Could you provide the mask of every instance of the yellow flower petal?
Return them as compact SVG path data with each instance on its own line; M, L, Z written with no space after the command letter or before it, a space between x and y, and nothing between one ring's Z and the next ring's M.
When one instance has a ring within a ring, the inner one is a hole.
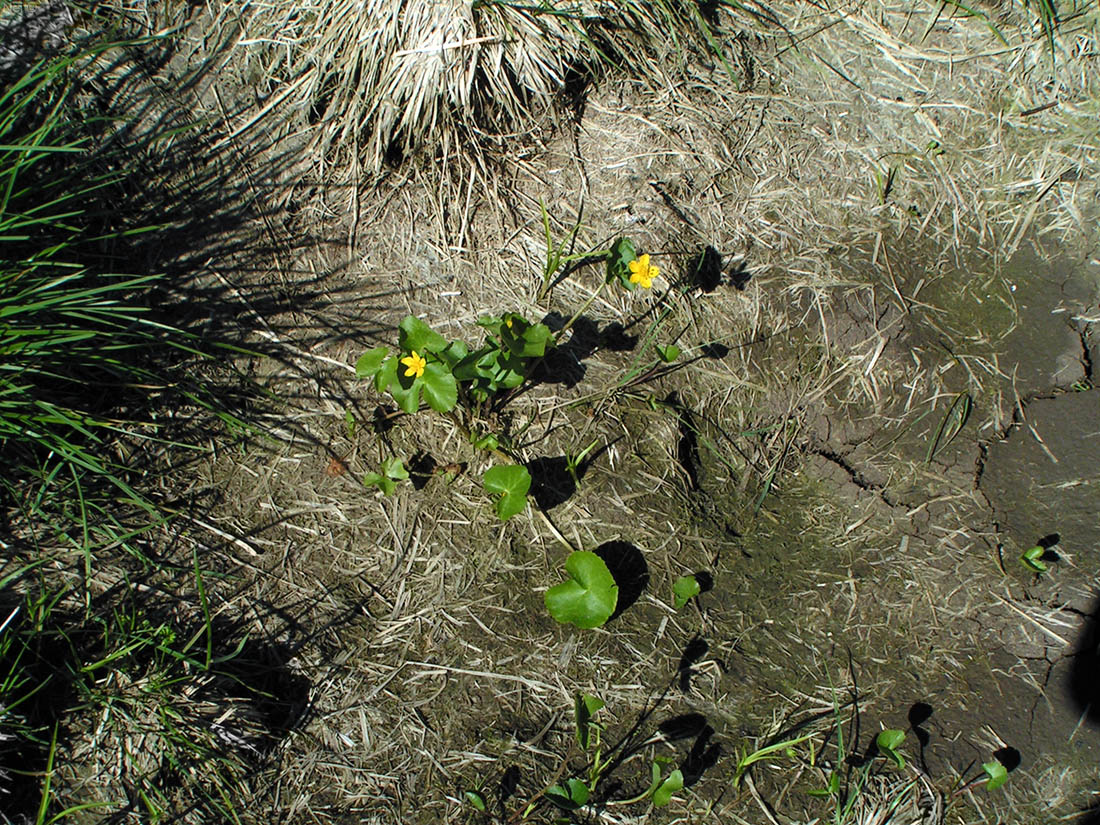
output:
M404 377L411 377L418 378L423 375L427 360L419 356L414 349L409 356L400 360L400 363L407 367Z
M630 282L647 289L651 288L653 279L658 276L658 267L650 265L649 261L651 257L647 254L643 254L637 259L629 263L629 268L632 274L629 279Z

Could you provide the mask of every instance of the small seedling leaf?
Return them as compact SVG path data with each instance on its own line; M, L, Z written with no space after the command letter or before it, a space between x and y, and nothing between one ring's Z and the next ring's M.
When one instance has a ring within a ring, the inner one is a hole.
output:
M1045 552L1044 548L1040 546L1035 546L1024 551L1020 558L1021 562L1031 570L1037 573L1042 573L1047 571L1047 565L1041 560Z
M416 351L422 353L426 351L436 353L444 351L448 346L448 342L439 334L435 332L424 322L413 316L408 316L399 324L399 348L405 352Z
M546 797L554 804L564 810L571 811L576 810L587 803L590 793L589 789L584 782L576 779L569 779L564 783L552 786L546 790Z
M424 372L421 378L424 399L431 408L439 412L446 412L454 408L457 402L457 382L446 366L440 363L430 363L425 366Z
M363 483L366 487L374 486L381 490L386 497L391 496L396 490L396 482L382 474L375 472L370 472L364 475Z
M370 378L375 376L381 368L389 351L387 347L382 346L371 350L363 354L358 360L356 364L356 375L361 379Z
M466 800L475 808L479 811L483 812L487 812L487 806L483 796L479 793L475 791L467 790L464 795Z
M659 358L666 363L670 363L674 361L680 356L681 352L680 348L675 345L671 344L666 346L655 345Z
M880 732L876 739L876 744L879 750L899 768L904 768L905 763L904 759L896 750L905 739L905 732L898 729L887 729Z
M572 624L580 628L587 629L603 625L615 610L619 589L605 563L598 555L589 551L575 551L567 559L565 565L571 579L551 587L546 593L544 599L547 609L558 622Z
M668 777L662 782L658 786L654 791L652 796L652 800L654 807L662 807L668 804L671 800L673 795L682 789L684 784L683 773L678 769L672 771Z
M483 483L486 490L491 494L497 494L495 504L498 517L502 520L506 520L522 511L527 506L527 494L531 485L531 476L526 468L518 465L499 465L491 468L484 474Z
M673 585L674 599L674 607L678 610L684 607L690 599L698 595L701 591L700 583L694 575L688 575L677 578Z
M578 692L575 696L575 718L577 742L583 750L587 751L589 746L591 721L594 716L605 704L602 700L589 694L583 694Z
M384 460L381 464L381 469L383 474L390 479L395 480L408 480L409 474L400 458L395 457L391 457Z
M983 764L982 767L988 778L985 786L987 791L992 791L998 789L1007 782L1008 774L1006 767L999 761L995 760Z

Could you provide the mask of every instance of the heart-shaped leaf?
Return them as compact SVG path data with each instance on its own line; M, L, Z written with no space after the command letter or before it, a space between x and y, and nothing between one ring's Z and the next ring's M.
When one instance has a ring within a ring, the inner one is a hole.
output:
M569 779L564 783L552 786L546 790L546 796L551 802L564 810L571 811L576 810L587 803L590 793L589 789L585 783L576 779Z
M547 590L544 599L547 609L558 622L572 624L580 628L593 628L603 625L613 613L617 604L619 589L606 564L598 555L589 551L575 551L566 559L565 567L571 578Z
M497 514L501 520L506 520L522 511L527 506L527 494L531 485L531 477L526 468L518 465L498 465L487 470L483 478L484 487L489 493L498 495L495 503Z
M887 757L892 760L898 768L904 768L905 762L903 758L896 750L905 739L905 732L898 729L887 729L880 732L876 738L876 744L879 750Z
M434 362L426 365L423 374L420 379L424 399L431 408L439 412L446 412L454 408L457 402L457 383L454 377L444 364Z
M436 353L445 350L448 345L447 341L423 322L414 316L409 315L399 324L399 347L402 351L407 352L415 350L422 353L426 351Z
M983 763L982 767L988 778L985 784L986 790L990 791L995 790L1003 785L1007 782L1008 774L1007 768L998 760Z
M361 379L371 378L375 376L381 368L384 361L389 351L387 347L382 346L371 350L363 354L358 360L356 364L356 370L357 376Z
M673 585L674 599L674 605L675 609L679 609L685 606L690 599L698 595L701 591L701 586L697 578L693 575L688 575L677 578Z
M655 807L662 807L668 804L671 800L672 796L683 788L684 782L682 771L677 769L672 771L668 777L655 788L652 795L652 802Z

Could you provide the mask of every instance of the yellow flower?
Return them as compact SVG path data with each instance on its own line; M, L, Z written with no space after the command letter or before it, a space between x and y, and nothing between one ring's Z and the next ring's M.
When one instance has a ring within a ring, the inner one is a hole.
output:
M637 259L629 263L629 268L632 274L629 279L630 282L647 289L651 288L653 279L657 277L659 273L658 267L649 263L650 259L649 254L643 254Z
M414 349L409 356L400 360L400 363L407 367L405 377L411 377L418 378L422 376L424 372L426 364L426 359L420 357Z

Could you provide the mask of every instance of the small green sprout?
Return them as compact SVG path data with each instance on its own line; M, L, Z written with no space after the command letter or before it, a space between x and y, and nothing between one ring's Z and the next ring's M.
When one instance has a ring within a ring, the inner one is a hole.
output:
M574 716L576 729L575 733L578 744L584 751L588 750L594 728L598 733L599 725L593 721L595 714L606 705L604 701L590 694L583 694L578 692L575 696Z
M568 779L563 783L552 786L547 789L545 794L547 799L560 808L567 811L575 811L586 804L590 796L590 789L583 781L576 779Z
M571 578L550 588L546 593L544 599L547 608L554 619L561 623L568 623L583 629L595 628L604 624L614 612L617 605L619 589L605 562L592 551L574 551L566 560L565 567Z
M674 607L678 610L684 607L690 599L698 595L701 591L701 586L695 575L687 575L678 578L673 584L674 600Z
M409 479L409 474L401 459L394 457L383 460L379 472L368 472L363 479L364 485L377 487L387 497L393 495L396 489L397 482Z
M464 791L464 797L468 803L481 812L487 812L487 804L482 794L476 791L470 790Z
M677 346L673 344L663 346L659 345L655 345L656 352L663 363L673 363L681 354L681 349Z
M496 496L495 501L496 512L501 520L505 521L522 511L527 505L527 494L533 481L527 469L519 465L496 465L485 472L483 479L483 484L487 492Z
M1020 561L1029 569L1036 573L1041 573L1046 572L1048 568L1045 562L1042 560L1045 550L1042 546L1036 545L1024 551L1020 557Z
M662 781L660 768L656 760L652 767L652 782L650 792L654 807L664 807L670 802L674 794L682 789L684 785L684 778L681 770L675 769L666 777Z
M880 732L876 739L876 744L880 752L894 763L899 769L905 767L905 760L896 750L905 739L905 732L898 729L887 729Z

